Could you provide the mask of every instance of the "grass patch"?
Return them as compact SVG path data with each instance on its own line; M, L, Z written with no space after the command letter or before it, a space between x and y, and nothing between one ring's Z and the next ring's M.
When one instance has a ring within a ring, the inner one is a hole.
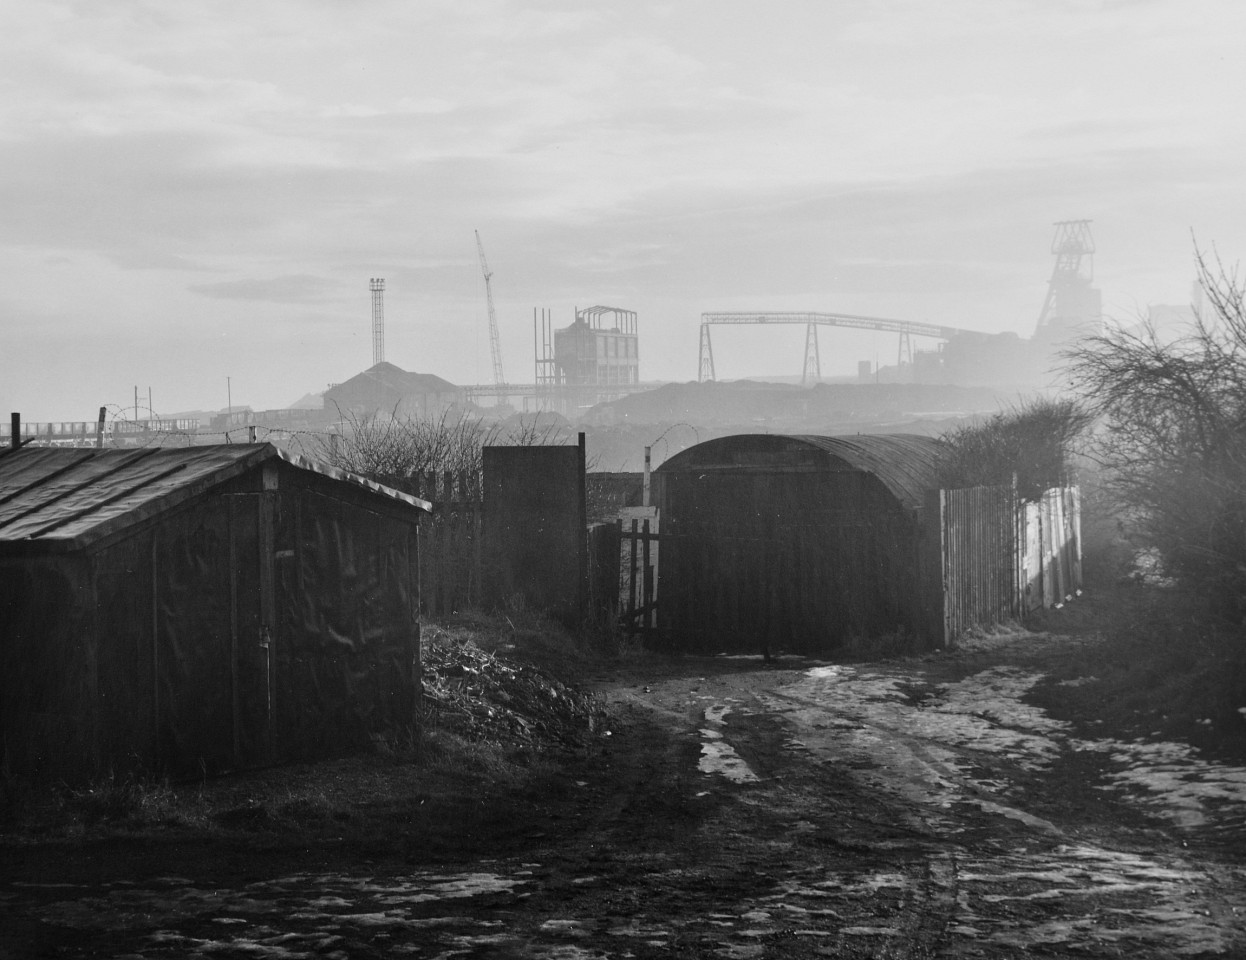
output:
M1047 665L1048 677L1030 696L1060 719L1097 720L1095 734L1128 738L1158 735L1188 741L1214 757L1246 762L1246 635L1241 627L1209 622L1200 615L1197 607L1175 590L1131 584L1108 587L1065 617L1062 611L1036 618L1036 627L1049 626L1053 631L1098 635L1100 641L1066 647L1060 659Z

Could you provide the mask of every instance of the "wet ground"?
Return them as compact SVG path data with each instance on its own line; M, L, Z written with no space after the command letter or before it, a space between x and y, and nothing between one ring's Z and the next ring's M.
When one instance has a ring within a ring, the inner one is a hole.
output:
M540 797L520 797L466 834L463 855L443 852L430 864L412 837L395 835L393 851L361 857L348 849L227 855L209 847L144 849L118 841L54 864L45 849L12 852L0 877L0 957L555 957L1136 957L1246 957L1246 770L1209 762L1183 744L1098 737L1094 717L1058 721L1026 701L1046 658L1059 655L1060 638L1020 635L968 645L956 656L846 666L784 659L772 670L753 658L680 661L597 681L613 712L610 736Z

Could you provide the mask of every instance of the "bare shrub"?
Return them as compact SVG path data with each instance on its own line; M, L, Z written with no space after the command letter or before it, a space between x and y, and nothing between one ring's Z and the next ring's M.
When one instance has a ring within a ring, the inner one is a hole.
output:
M1139 547L1156 552L1166 576L1205 599L1209 611L1238 620L1246 611L1246 310L1243 284L1217 258L1210 263L1201 253L1196 256L1200 283L1210 310L1200 314L1187 335L1174 342L1162 342L1152 327L1110 329L1084 340L1064 354L1089 408L1103 417L1092 452L1105 469L1106 484Z
M539 416L517 417L502 424L488 424L478 416L444 414L437 419L364 416L342 413L347 428L341 434L318 438L314 457L330 464L400 488L404 482L429 472L466 473L479 478L482 468L484 447L491 445L533 446L558 445L568 443L569 432L565 422Z
M1023 401L982 421L957 427L943 435L939 474L940 486L952 488L1008 484L1016 477L1018 493L1024 500L1037 500L1044 490L1069 482L1071 473L1071 460L1076 440L1086 429L1093 417L1074 399L1035 398Z
M383 483L406 480L430 471L468 472L478 475L481 468L482 447L491 440L491 430L485 427L480 418L465 416L455 418L445 415L438 419L362 417L348 414L344 416L348 428L339 435L319 438L316 456L327 463L371 478Z

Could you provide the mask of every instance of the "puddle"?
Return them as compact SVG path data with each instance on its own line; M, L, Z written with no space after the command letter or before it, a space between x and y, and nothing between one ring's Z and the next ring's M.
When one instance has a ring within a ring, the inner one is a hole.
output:
M1009 784L974 774L984 756L997 756L1023 770L1042 773L1069 750L1106 754L1123 768L1108 775L1102 788L1184 829L1220 824L1246 832L1246 769L1202 761L1194 748L1180 744L1081 740L1070 736L1072 725L1051 717L1021 699L1043 676L1015 667L995 667L938 689L916 704L905 691L910 678L870 672L839 664L808 669L800 680L763 699L774 709L786 712L802 729L802 739L790 746L857 771L867 781L915 802L944 809L968 802L986 812L1013 819L1050 834L1059 834L1058 827L1009 803Z
M704 716L707 726L699 729L703 739L698 767L703 773L721 775L736 783L755 782L760 779L723 736L725 718L731 711L730 705L723 703L715 703L705 709Z
M1020 949L1054 946L1082 949L1108 943L1160 951L1165 956L1224 954L1241 945L1231 925L1226 926L1221 911L1230 915L1246 909L1246 897L1226 892L1234 888L1219 878L1183 863L1160 863L1142 855L1078 844L1059 846L1048 852L961 861L958 872L957 919L952 931L980 942ZM1025 904L1026 926L1020 927L1013 918L1020 902ZM1237 900L1214 903L1217 896L1236 896Z
M418 874L388 879L327 874L298 874L250 884L242 890L198 888L179 881L142 887L118 884L96 895L46 904L39 909L42 921L85 932L157 931L146 935L148 944L165 949L173 947L183 956L245 955L263 958L325 957L325 948L347 936L382 936L419 930L474 931L501 926L501 922L443 915L420 916L426 906L487 896L522 897L518 890L532 881L492 873L474 872L459 874ZM194 937L175 931L178 927L211 922L218 930L212 937ZM295 921L298 933L287 929Z
M1164 862L1141 854L1109 850L1088 844L1063 844L1037 849L1022 849L979 857L948 856L930 861L930 872L914 876L889 871L872 874L834 874L783 881L761 903L781 928L790 926L789 916L806 929L824 916L840 936L854 939L872 937L886 939L905 935L909 926L878 914L879 902L891 902L901 909L946 916L948 942L944 948L947 956L973 955L987 944L1022 954L1045 946L1096 956L1104 943L1113 943L1112 956L1146 951L1148 956L1229 955L1242 946L1241 931L1225 919L1246 912L1246 895L1234 878L1179 861Z
M1102 789L1138 802L1155 814L1182 828L1192 829L1229 821L1246 828L1246 768L1226 766L1201 759L1196 748L1184 744L1161 742L1076 741L1077 749L1107 753L1113 761L1123 765L1123 769L1106 775L1109 781Z

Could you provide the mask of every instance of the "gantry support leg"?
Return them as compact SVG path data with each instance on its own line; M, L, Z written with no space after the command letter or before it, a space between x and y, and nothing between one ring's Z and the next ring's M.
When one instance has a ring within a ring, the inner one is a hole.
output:
M714 381L716 379L710 334L709 324L702 322L700 330L699 365L698 382Z
M901 331L899 335L897 358L897 379L902 382L906 379L906 364L911 368L914 360L912 346L909 333ZM915 379L912 375L913 371L909 370L907 379L911 380Z
M807 328L804 363L802 378L802 386L808 384L811 377L816 382L821 380L819 348L817 334L817 325L813 323L808 323Z

